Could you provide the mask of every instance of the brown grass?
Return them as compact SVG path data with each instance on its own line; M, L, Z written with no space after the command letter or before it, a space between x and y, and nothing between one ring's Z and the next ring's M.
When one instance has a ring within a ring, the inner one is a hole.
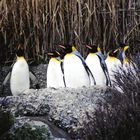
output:
M140 16L140 0L76 0L25 0L1 0L0 3L0 54L0 58L3 62L7 62L13 59L13 55L17 42L22 42L24 45L27 59L40 60L44 59L44 54L45 50L49 51L53 48L55 48L57 43L65 43L75 41L78 46L80 52L85 55L84 52L83 43L94 43L99 44L104 51L116 46L120 42L126 42L136 47L136 43L140 36Z
M87 119L84 126L84 129L79 129L79 133L76 135L79 139L86 140L139 140L140 138L140 132L139 134L140 126L140 75L140 61L135 61L134 65L130 67L126 70L122 70L121 74L120 72L115 74L116 82L117 87L121 87L120 88L123 93L120 93L116 90L111 90L111 93L110 91L104 96L105 102L101 100L98 104L98 107L92 115L91 115L87 113Z

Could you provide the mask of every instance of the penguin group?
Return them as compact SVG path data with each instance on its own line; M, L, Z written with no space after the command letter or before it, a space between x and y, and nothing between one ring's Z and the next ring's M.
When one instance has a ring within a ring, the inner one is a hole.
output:
M109 51L106 60L100 49L97 45L85 45L86 48L88 52L87 58L86 56L85 60L80 53L76 48L75 44L70 45L68 44L59 44L58 47L61 48L59 53L55 54L57 53L54 50L48 64L47 75L47 87L53 87L57 88L62 87L76 88L84 86L87 87L95 85L102 86L112 86L114 79L114 72L128 63L128 60L125 53L129 47L129 46L125 44L121 44L119 48L113 50L113 49Z
M114 78L114 71L116 71L121 67L127 65L128 61L128 60L126 53L127 49L128 51L129 46L125 44L120 44L122 45L118 48L114 50L110 50L107 55L106 60L100 49L97 45L86 44L85 47L86 48L88 53L86 58L84 58L76 48L76 44L58 44L58 50L53 50L52 52L48 52L47 54L50 59L48 64L46 76L47 77L46 84L47 82L47 87L60 88L64 87L75 88L84 87L82 86L88 87L96 85L99 86L112 86ZM20 44L19 44L17 48L16 55L16 61L12 66L5 78L2 85L4 87L9 79L10 79L10 90L11 88L12 95L18 95L26 91L30 88L30 79L33 81L37 81L36 88L39 88L38 83L38 81L34 73L30 70L26 60L24 56L24 46Z

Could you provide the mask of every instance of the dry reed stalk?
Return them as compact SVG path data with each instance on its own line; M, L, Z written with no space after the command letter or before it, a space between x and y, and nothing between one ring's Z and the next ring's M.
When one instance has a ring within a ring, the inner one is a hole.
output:
M44 59L45 51L49 51L56 47L58 43L69 43L74 41L77 45L78 50L86 57L85 47L81 44L86 43L96 43L101 47L104 52L112 48L117 46L119 42L126 42L133 46L136 46L140 36L140 1L138 0L99 0L73 0L69 1L61 0L62 1L56 0L30 0L1 0L0 3L0 44L1 42L0 51L0 59L4 62L9 59L13 59L14 54L17 42L22 42L25 48L26 56L29 59L40 60Z

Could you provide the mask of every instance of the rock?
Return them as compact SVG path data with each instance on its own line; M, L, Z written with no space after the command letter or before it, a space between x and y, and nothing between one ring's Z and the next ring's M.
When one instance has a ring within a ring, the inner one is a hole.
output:
M84 87L76 89L68 88L62 88L58 89L52 88L45 88L46 86L46 77L47 65L41 64L37 66L32 66L31 69L36 75L39 81L39 82L41 89L38 90L32 89L19 96L13 97L15 96L8 96L6 95L11 95L10 89L9 86L9 82L6 86L4 93L5 96L7 96L6 98L0 98L0 103L4 109L4 110L11 111L14 115L16 117L20 116L37 117L35 120L37 119L37 120L45 122L46 124L50 123L50 128L52 125L52 130L56 125L55 131L59 131L61 136L63 137L67 137L68 139L69 135L73 138L78 137L79 131L84 127L84 123L88 122L87 115L87 114L92 116L100 103L109 103L111 98L114 98L114 95L112 93L112 89L105 87L94 86L89 88ZM3 67L1 71L0 72L0 93L1 91L1 85L2 81L4 78L10 67ZM34 84L32 82L31 84L31 88L34 88Z
M68 135L73 136L77 135L79 130L80 130L84 127L84 123L87 121L87 113L89 114L88 115L92 115L98 107L98 104L103 103L109 102L111 98L114 98L114 95L112 93L112 89L111 89L107 87L100 87L94 86L88 88L84 87L76 89L68 88L59 88L61 89L50 88L35 90L32 89L22 95L16 96L18 97L11 97L13 96L6 97L3 101L3 98L0 98L1 105L6 109L4 110L11 110L14 115L17 116L27 116L31 117L33 116L42 117L42 116L46 118L46 123L49 122L68 133Z
M18 117L15 121L14 125L10 128L10 130L3 134L0 138L1 139L6 140L8 139L13 140L17 139L18 140L18 139L23 140L27 139L44 140L54 140L54 138L49 128L46 124L42 123L43 122L35 121L31 120L24 117L22 118L23 117Z
M36 75L39 82L40 88L45 88L46 86L46 76L47 68L47 64L41 64L37 66L31 66L31 69L35 74Z

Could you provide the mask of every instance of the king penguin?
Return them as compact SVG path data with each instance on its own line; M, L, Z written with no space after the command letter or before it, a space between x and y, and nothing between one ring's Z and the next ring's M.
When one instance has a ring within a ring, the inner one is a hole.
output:
M3 88L9 79L10 79L10 88L13 96L15 96L21 94L26 91L30 88L30 78L33 81L37 81L38 83L36 76L30 71L29 72L29 67L24 57L24 50L22 44L19 44L16 52L16 61L11 68L5 78L2 84ZM39 88L39 86L37 82L36 87L37 88Z
M118 59L121 61L122 65L127 65L128 61L128 59L126 55L127 54L129 53L127 52L129 48L129 46L125 44L121 43L123 44L120 44L118 56Z
M121 62L123 67L123 71L124 69L126 73L130 73L128 72L133 71L134 74L136 74L135 71L135 66L136 68L135 62L134 64L132 60L131 62L131 59L129 57L129 51L128 53L129 46L126 44L120 44L118 56L118 60L119 58Z
M120 50L116 49L116 50L112 50L109 52L107 57L105 61L108 69L109 74L111 81L111 83L114 83L115 79L115 72L121 72L119 71L121 66L122 66L121 61L117 58L118 54L118 51Z
M56 88L65 87L65 84L63 76L61 61L62 61L60 57L61 54L57 51L52 51L54 52L48 53L48 55L50 58L48 65L47 72L47 87L52 87Z
M89 53L86 58L86 62L91 71L95 78L96 84L96 85L105 86L111 86L110 78L109 76L107 67L105 61L101 52L100 48L95 45L86 45L86 46L88 49ZM93 84L91 81L91 85Z
M66 85L66 87L75 88L81 87L84 86L89 87L90 85L90 79L89 77L90 71L84 60L81 55L76 49L73 45L58 45L65 50L65 54L63 62L64 74L65 81Z

